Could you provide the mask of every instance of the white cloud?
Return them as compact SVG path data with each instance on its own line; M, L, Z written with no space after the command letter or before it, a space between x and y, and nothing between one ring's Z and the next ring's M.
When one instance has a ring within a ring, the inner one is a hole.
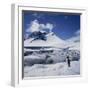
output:
M69 46L70 48L69 49L73 50L71 49L76 50L80 50L80 31L79 30L75 32L73 37L70 38L66 40L68 48Z
M75 36L71 37L72 38L67 39L67 41L72 42L80 42L80 30L78 30L75 32Z
M34 16L36 18L43 18L43 14L39 14L35 12L35 13L32 14L32 16Z
M39 15L36 13L34 13L31 15L37 17Z
M39 21L37 20L33 20L30 24L28 30L27 28L27 32L31 32L44 30L47 29L51 31L52 31L53 27L53 24L49 23L43 24L44 23L39 23Z
M29 38L29 34L25 33L27 34L24 34L24 39L28 39Z
M40 27L38 20L36 20L32 21L29 25L29 26L26 31L29 32L39 31L39 27Z
M72 37L66 41L73 42L79 42L80 40L80 36L76 36Z
M75 35L80 35L80 30L77 30L75 33Z
M53 28L53 25L49 23L47 23L46 26L46 28L50 30L50 32Z

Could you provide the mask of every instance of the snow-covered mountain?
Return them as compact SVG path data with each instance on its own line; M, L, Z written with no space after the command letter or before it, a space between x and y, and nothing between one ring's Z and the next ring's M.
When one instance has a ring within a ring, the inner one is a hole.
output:
M24 47L33 47L31 46L36 47L55 47L64 48L66 44L66 42L57 36L52 32L46 33L48 32L42 31L38 31L40 32L35 32L31 34L29 38L24 41Z
M63 40L56 35L52 32L40 31L36 32L33 32L29 35L28 40L27 38L24 42L24 55L25 65L41 64L46 64L53 63L64 62L66 60L66 56L69 55L72 59L72 61L77 60L81 59L80 58L80 49L79 51L80 47L80 42L78 42L76 38L74 38L64 41L66 40Z
M50 50L51 48L55 49L53 48L59 48L63 49L64 48L68 48L70 50L80 50L80 37L79 36L77 37L72 38L67 40L63 40L52 32L47 32L42 30L37 32L32 32L29 36L28 34L28 38L24 41L24 47L50 47L48 49Z

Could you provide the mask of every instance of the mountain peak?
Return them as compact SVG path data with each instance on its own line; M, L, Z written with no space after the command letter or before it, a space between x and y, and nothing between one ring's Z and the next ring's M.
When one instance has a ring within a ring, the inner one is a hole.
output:
M24 46L26 47L30 47L34 46L35 47L39 46L40 47L45 47L43 46L48 47L62 47L66 45L64 45L65 43L66 42L54 34L54 32L53 32L39 31L37 32L35 32L31 33L29 38L24 41Z

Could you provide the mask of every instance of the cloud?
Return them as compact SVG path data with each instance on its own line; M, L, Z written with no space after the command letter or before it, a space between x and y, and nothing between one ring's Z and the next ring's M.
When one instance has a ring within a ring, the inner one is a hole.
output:
M53 24L49 23L44 24L42 23L38 23L40 22L36 19L32 21L29 26L27 30L25 31L30 32L32 32L39 31L47 29L51 31L52 31L53 27L54 27Z
M49 23L47 23L46 26L47 29L52 30L53 29L53 25Z
M75 33L75 35L80 35L80 30L77 30Z
M31 15L37 17L39 15L36 13L34 13Z
M74 35L76 35L72 37L66 40L69 42L72 42L77 43L75 42L80 42L80 30L77 30Z
M24 39L28 39L29 35L30 34L25 34L24 37Z
M76 50L80 50L80 30L79 30L75 32L73 37L70 38L66 40L67 44L67 47L69 47L69 49L73 50L71 49Z
M36 18L43 18L43 14L39 14L35 12L31 15L34 16Z
M66 41L70 42L80 42L80 36L73 36L75 37L72 37Z

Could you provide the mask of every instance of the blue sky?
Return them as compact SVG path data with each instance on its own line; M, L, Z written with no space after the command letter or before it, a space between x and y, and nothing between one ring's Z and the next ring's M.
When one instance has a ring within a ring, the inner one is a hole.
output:
M70 14L64 13L50 12L45 12L31 11L23 11L23 20L24 30L24 34L28 34L30 32L27 32L27 29L30 28L31 22L37 20L39 24L47 25L46 24L48 23L52 25L53 25L52 31L59 37L65 40L71 38L75 36L78 31L79 33L80 27L80 15Z

